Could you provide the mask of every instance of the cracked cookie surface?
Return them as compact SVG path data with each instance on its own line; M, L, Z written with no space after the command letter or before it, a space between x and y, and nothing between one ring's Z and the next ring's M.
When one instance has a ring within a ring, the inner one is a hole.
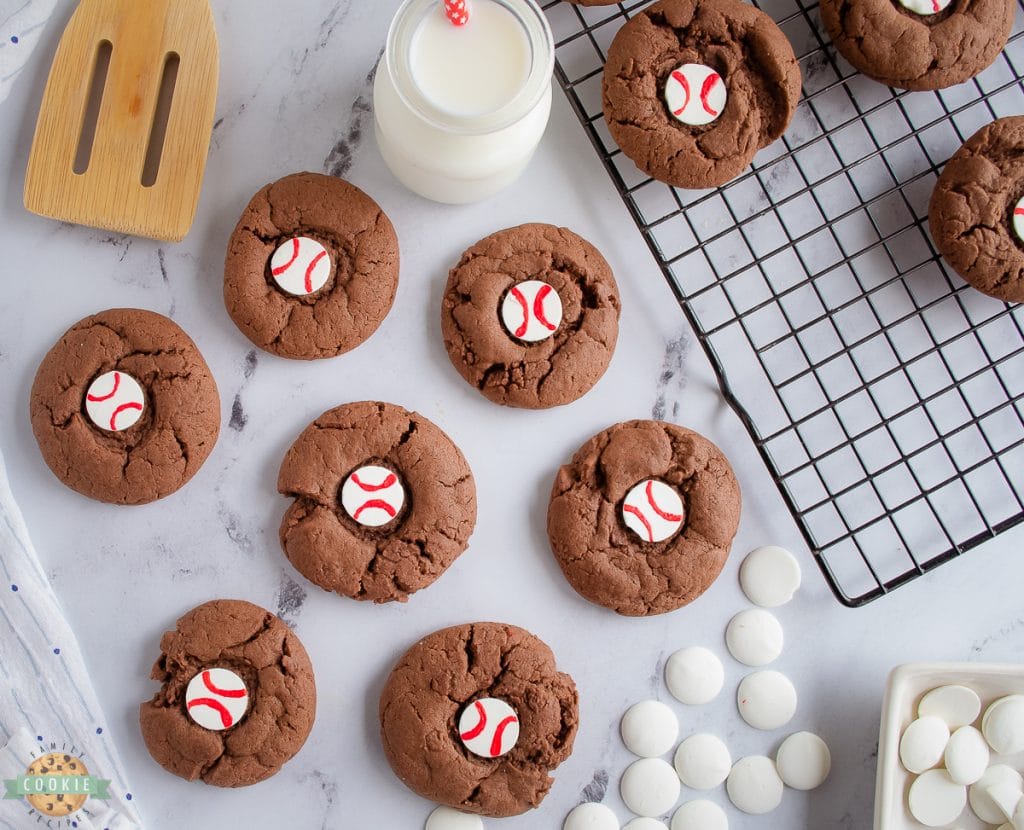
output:
M741 504L739 485L727 460L719 448L700 434L673 424L656 421L630 421L613 426L589 440L558 473L552 491L548 514L548 533L552 551L571 586L586 599L627 616L647 616L672 611L694 601L714 582L724 566L739 523ZM628 492L639 483L651 479L663 481L680 493L685 510L680 532L662 542L646 543L624 524L621 508Z
M641 11L618 31L609 50L603 77L603 102L605 119L616 143L635 164L650 176L677 187L699 189L715 187L733 179L750 164L757 152L781 136L793 116L801 90L801 72L789 41L770 17L741 0L662 0ZM723 78L729 98L719 118L705 126L689 126L672 117L664 97L665 84L677 66L695 63L710 67Z
M1013 230L1013 215L1016 204L1024 194L1024 116L1013 116L996 120L977 131L947 162L932 193L929 210L929 227L936 246L950 265L968 282L980 291L1005 301L1024 302L1024 243Z
M617 342L620 305L618 289L610 267L597 248L570 230L546 224L527 224L494 233L469 248L450 272L441 310L442 335L451 361L463 378L489 399L503 405L537 409L563 405L578 399L594 386L607 369ZM513 337L502 323L500 308L507 293L519 282L538 279L549 284L559 296L563 311L561 322L552 336L539 342L526 343Z
M216 384L195 343L173 321L157 313L136 309L111 309L83 319L67 331L44 358L36 374L31 393L30 413L34 434L47 465L64 484L93 499L118 504L144 504L166 496L181 488L200 468L212 450L220 429L220 402ZM85 414L85 399L91 381L116 369L140 382L147 402L142 417L132 427L120 432L109 432L96 427Z
M384 402L361 402L343 405L324 413L305 429L285 455L278 477L278 492L295 500L286 512L280 528L280 540L287 557L304 576L325 589L360 600L379 602L405 601L410 594L433 583L466 548L476 520L475 480L463 455L443 431L421 415ZM339 494L349 475L370 463L395 471L405 487L405 505L391 524L378 528L362 527L344 511Z
M547 645L526 630L506 624L481 622L442 629L422 639L402 656L387 679L379 704L382 743L386 757L402 783L426 799L466 812L496 817L514 816L538 806L554 784L550 773L571 754L578 723L578 697L572 677L557 670L553 653ZM489 759L470 754L459 739L458 720L461 712L476 700L495 697L508 703L517 713L520 728L518 741L508 755Z
M140 705L140 725L144 741L153 759L170 772L188 780L200 779L211 785L234 788L257 783L275 774L303 745L313 725L317 703L313 667L298 637L274 614L246 601L221 599L202 604L178 619L175 630L164 633L160 645L161 655L153 667L151 677L162 685L152 699ZM185 705L186 688L195 675L214 667L228 668L242 678L249 694L247 712L234 726L223 731L209 731L191 719Z
M955 0L944 10L933 15L919 15L903 7L898 0L821 0L820 11L822 21L838 51L860 72L888 86L911 90L943 89L970 79L992 63L1006 44L1012 25L1016 4L1013 0Z
M348 352L372 336L390 311L397 289L399 269L399 245L392 223L376 202L360 189L341 179L314 173L293 174L261 189L246 207L229 242L225 264L224 299L229 314L241 331L258 347L283 357L298 359L330 358ZM270 272L270 260L279 246L298 235L318 241L331 256L331 274L322 289L305 296L290 295L278 288Z

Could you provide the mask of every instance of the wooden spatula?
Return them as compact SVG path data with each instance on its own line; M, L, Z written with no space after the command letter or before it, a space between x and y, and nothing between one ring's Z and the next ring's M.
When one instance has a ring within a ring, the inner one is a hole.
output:
M180 241L188 232L195 214L212 132L218 77L218 46L209 0L82 0L62 36L45 90L28 167L24 195L27 210L57 219L161 240Z

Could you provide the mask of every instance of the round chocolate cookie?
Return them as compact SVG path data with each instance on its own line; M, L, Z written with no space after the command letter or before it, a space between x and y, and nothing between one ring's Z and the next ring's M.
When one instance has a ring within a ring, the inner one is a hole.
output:
M282 357L301 359L331 358L353 349L372 335L389 312L398 286L399 248L393 225L376 202L354 185L330 176L300 172L260 189L246 208L230 240L225 264L224 297L228 313L242 332L259 347Z
M972 78L992 63L1006 45L1016 8L1016 0L821 0L819 14L837 50L860 72L888 86L911 90L943 89Z
M586 599L627 616L647 616L675 610L695 600L714 582L724 565L739 523L741 504L739 485L727 460L719 448L698 433L676 425L655 421L633 421L615 425L589 440L559 472L554 483L548 514L548 534L554 555L572 587Z
M578 724L578 696L571 676L558 672L551 649L531 633L511 625L482 622L447 628L423 638L403 655L389 676L380 699L381 736L385 755L399 779L423 798L467 812L495 817L514 816L540 805L554 781L549 774L570 756Z
M566 1L576 5L585 6L600 6L613 5L622 1L620 0L568 0Z
M285 514L280 530L281 546L296 569L322 588L357 599L379 602L405 601L409 595L433 583L466 548L476 520L475 482L464 456L444 432L421 415L388 403L364 402L340 406L325 413L305 429L286 454L279 473L278 491L295 500Z
M1024 302L1024 115L998 119L977 131L948 161L937 182L930 201L929 226L936 246L947 261L963 278L980 291L1005 301Z
M300 750L315 722L316 692L312 663L297 636L274 614L246 601L221 599L202 604L178 619L175 630L166 632L160 640L161 654L150 675L162 686L152 699L140 705L140 722L143 739L154 760L170 772L188 780L202 779L205 783L226 788L252 785L273 775Z
M662 0L641 11L619 30L608 52L603 81L604 114L612 136L622 151L650 176L674 186L696 189L716 187L730 181L749 165L757 152L780 137L792 118L801 90L801 72L789 41L769 16L740 0Z
M467 250L450 273L442 305L442 332L449 356L462 377L490 400L505 405L537 409L570 403L588 392L606 371L617 342L620 304L617 286L608 263L594 246L568 229L543 224L527 224L494 233Z
M197 346L173 321L157 313L135 309L111 309L83 319L68 330L44 358L36 374L31 394L30 413L34 433L46 463L60 480L73 489L96 500L121 504L144 504L166 496L182 487L200 468L212 450L220 429L220 403L216 384Z

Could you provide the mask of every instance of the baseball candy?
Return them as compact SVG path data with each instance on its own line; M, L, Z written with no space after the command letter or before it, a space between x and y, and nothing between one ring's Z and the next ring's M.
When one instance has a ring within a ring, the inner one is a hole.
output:
M1019 241L1024 241L1024 196L1016 202L1014 207L1012 221L1013 229Z
M135 424L142 416L145 405L145 396L141 386L131 375L118 371L111 371L98 376L90 385L86 394L85 408L89 419L98 427L104 430L115 432L126 430Z
M682 527L685 513L682 499L676 490L664 482L654 479L649 479L639 483L630 490L623 503L622 514L625 524L645 542L662 542L676 534Z
M665 99L670 112L678 121L691 126L701 126L711 123L719 117L726 105L727 95L724 80L716 71L705 65L692 63L682 65L673 70L666 82L665 89Z
M294 237L277 248L270 261L271 274L279 287L287 293L298 296L305 296L320 290L327 282L330 276L332 266L331 259L327 251L321 243L308 237Z
M900 0L900 3L907 9L918 14L928 16L941 12L950 4L951 0Z
M518 741L520 728L518 717L514 709L505 701L495 698L484 698L476 701L464 709L460 717L458 727L460 739L468 751L480 757L493 758L504 756L512 750Z
M347 514L360 525L372 528L382 527L395 519L401 511L405 501L405 493L403 485L396 473L389 469L372 464L358 469L347 478L342 488L341 495L342 505Z
M216 731L226 730L237 724L245 714L248 706L249 695L244 683L238 675L228 669L213 668L204 670L192 678L186 690L186 708L192 720L205 729Z
M501 309L502 322L509 333L514 337L525 342L534 343L549 339L557 330L563 318L563 305L557 291L549 284L540 280L527 280L514 285L505 296Z

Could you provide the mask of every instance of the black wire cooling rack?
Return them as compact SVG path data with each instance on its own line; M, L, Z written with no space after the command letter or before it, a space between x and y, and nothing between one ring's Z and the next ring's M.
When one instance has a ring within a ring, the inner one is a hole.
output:
M835 53L820 23L816 1L760 0L755 4L775 19L792 42L804 75L803 96L786 136L758 155L751 169L722 189L686 192L649 179L619 150L606 129L601 107L601 76L607 48L621 25L649 1L583 8L559 0L542 0L556 39L556 75L718 375L723 393L750 433L838 600L849 606L861 606L1024 521L1024 328L1024 308L999 302L968 287L938 256L926 231L928 201L939 169L969 135L996 117L1024 113L1024 41L1020 8L1009 43L995 64L970 82L936 93L895 91L859 75Z

